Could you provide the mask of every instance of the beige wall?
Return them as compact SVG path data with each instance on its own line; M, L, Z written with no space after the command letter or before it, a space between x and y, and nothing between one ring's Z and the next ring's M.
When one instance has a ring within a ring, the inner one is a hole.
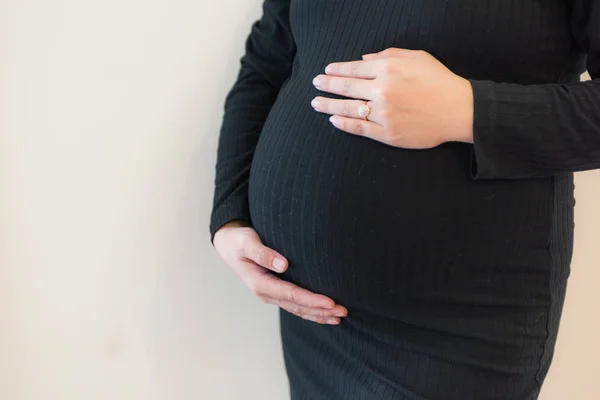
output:
M287 399L287 384L282 362L275 309L254 299L217 258L206 236L216 143L223 98L234 78L250 22L260 15L260 1L209 0L126 0L84 1L0 0L0 398L14 400L88 400ZM556 358L544 392L543 400L598 399L600 317L598 317L600 269L597 263L600 253L599 172L590 172L577 175L577 225L575 258Z

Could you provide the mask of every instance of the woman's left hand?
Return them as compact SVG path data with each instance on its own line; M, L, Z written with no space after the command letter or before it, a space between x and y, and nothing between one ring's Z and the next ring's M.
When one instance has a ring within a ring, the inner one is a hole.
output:
M322 91L341 95L352 99L335 99L319 96L315 97L311 103L317 111L332 115L330 119L333 125L346 132L367 137L395 147L414 149L432 148L449 141L473 143L473 96L471 84L468 80L456 75L426 51L395 48L389 48L381 52L363 56L363 60L331 63L325 69L326 74L319 75L312 81L316 88ZM367 122L358 114L359 106L364 103L367 99L370 110Z

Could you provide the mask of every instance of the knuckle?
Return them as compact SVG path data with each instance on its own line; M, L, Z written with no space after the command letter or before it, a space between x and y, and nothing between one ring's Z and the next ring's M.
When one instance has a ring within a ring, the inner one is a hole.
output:
M358 122L357 122L355 123L354 124L353 131L358 135L364 135L365 133L364 125L362 123Z
M305 315L302 315L302 318L306 320L312 321L316 321L316 318L313 316L307 314L303 314Z
M384 121L391 122L393 119L393 114L392 110L388 107L383 107L381 111L380 110L382 118Z
M266 265L266 261L267 257L266 251L264 247L258 247L255 254L256 260L260 265Z
M349 102L345 102L342 109L343 115L348 116L353 116L354 113L355 115L357 111L355 106Z
M380 104L387 104L390 96L389 89L385 86L381 86L383 87L379 87L376 91L375 94L377 98L377 102Z
M347 95L346 96L350 94L351 84L350 80L346 79L344 79L341 89L343 95Z
M396 64L393 59L386 59L384 63L382 69L384 74L392 75L396 73L397 72L397 68Z
M422 49L418 49L420 50L417 50L417 54L421 57L425 57L429 55L429 54L426 50Z
M387 48L377 53L380 56L386 57L391 55L393 52L394 48L390 47Z
M263 246L257 245L255 242L250 248L247 253L247 257L251 259L253 261L262 266L265 266L265 262L267 257L267 253L265 247Z
M295 285L289 292L288 296L288 300L292 302L297 303L297 289L298 289Z

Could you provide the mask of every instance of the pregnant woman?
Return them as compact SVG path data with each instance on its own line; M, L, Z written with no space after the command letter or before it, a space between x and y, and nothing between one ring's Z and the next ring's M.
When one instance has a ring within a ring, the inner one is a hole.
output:
M213 244L223 259L262 301L279 306L283 351L292 400L526 400L537 399L553 355L572 257L574 220L573 172L600 168L600 0L264 0L262 17L252 25L236 82L226 97L218 150L214 204L210 226ZM579 82L586 67L594 80Z

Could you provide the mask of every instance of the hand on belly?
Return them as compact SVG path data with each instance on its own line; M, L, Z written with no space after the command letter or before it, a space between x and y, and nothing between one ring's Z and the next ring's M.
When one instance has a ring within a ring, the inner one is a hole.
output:
M472 133L474 101L470 81L455 74L427 52L395 48L389 48L379 53L366 55L359 61L332 63L327 66L324 73L314 78L313 83L318 90L353 98L359 100L334 99L318 96L311 103L317 111L333 115L329 120L336 127L349 133L364 136L395 147L415 149L425 149L435 147L445 142L454 141L473 143Z
M294 284L276 277L273 272L280 273L285 271L288 266L287 260L274 250L264 246L255 230L246 224L238 221L232 221L217 231L214 237L214 244L219 254L224 260L252 291L256 295L265 303L276 305L295 315L314 322L326 324L336 324L340 323L340 317L347 316L347 309L340 305L336 305L332 299L320 294L313 293Z

